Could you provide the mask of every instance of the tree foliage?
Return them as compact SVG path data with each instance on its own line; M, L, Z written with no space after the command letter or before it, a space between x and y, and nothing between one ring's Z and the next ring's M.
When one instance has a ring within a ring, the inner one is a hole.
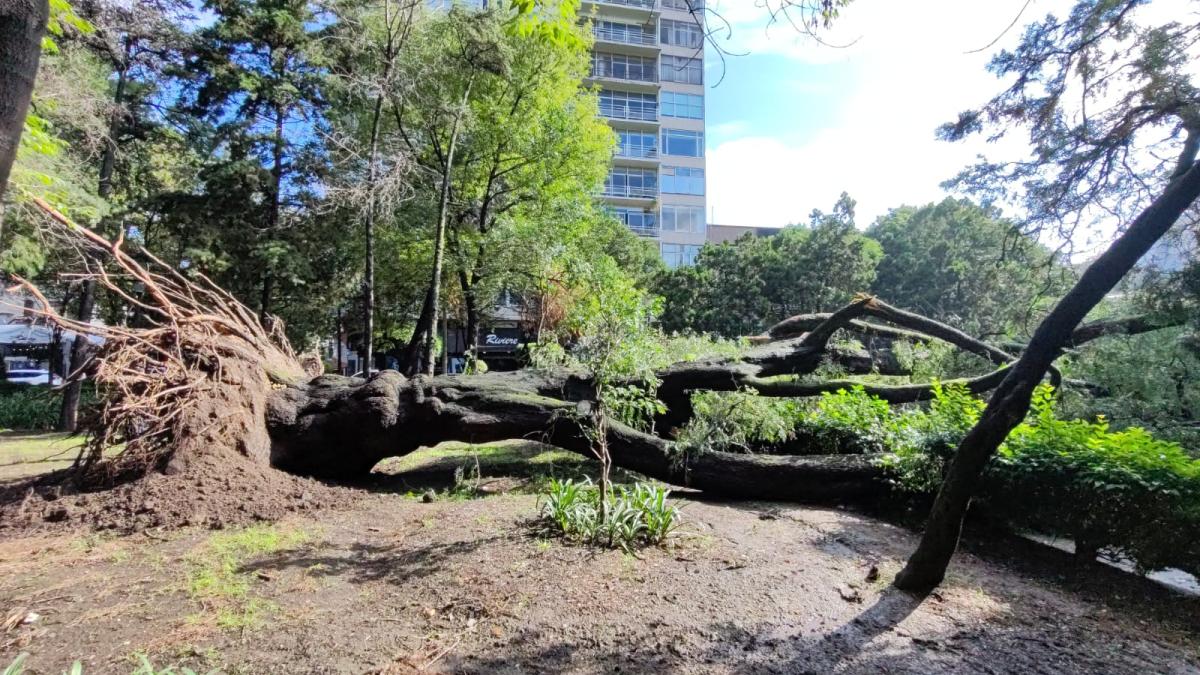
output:
M793 225L772 236L760 238L747 236L735 243L703 248L694 266L679 268L661 275L655 289L665 297L664 324L668 330L692 330L732 337L760 332L768 326L796 313L833 310L856 292L869 288L882 253L879 245L854 228L854 201L844 193L829 214L814 209L807 226Z

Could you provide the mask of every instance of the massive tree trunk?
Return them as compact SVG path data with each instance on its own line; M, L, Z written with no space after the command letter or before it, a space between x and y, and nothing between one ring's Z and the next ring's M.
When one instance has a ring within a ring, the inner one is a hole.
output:
M1200 164L1195 164L1196 147L1190 136L1187 148L1170 185L1096 261L1091 264L1076 284L1041 323L1018 361L1009 371L993 395L980 420L963 440L950 464L932 509L920 544L895 581L895 585L903 590L926 591L940 584L957 545L968 506L983 469L1009 433L1026 416L1033 391L1064 348L1071 344L1080 322L1117 284L1200 196Z
M5 0L0 6L0 201L4 195L12 165L15 159L38 68L41 51L41 41L49 15L48 0Z
M580 403L590 395L588 381L568 373L541 375L525 371L468 376L417 377L411 380L394 371L386 371L369 381L330 375L277 390L269 399L267 425L272 441L270 463L286 471L325 478L344 479L363 477L378 461L449 440L477 443L529 437L591 457L591 445L582 429L585 414ZM821 502L858 499L881 494L887 488L876 457L863 455L799 457L708 452L689 458L677 452L672 442L610 421L608 441L614 464L657 479L727 497Z

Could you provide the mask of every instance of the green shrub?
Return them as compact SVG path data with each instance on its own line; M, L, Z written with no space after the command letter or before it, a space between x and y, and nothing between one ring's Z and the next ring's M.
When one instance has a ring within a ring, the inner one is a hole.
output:
M62 397L61 393L49 387L4 382L0 382L0 429L39 430L54 430L58 423ZM96 398L94 389L89 383L84 386L81 393L81 407L94 405Z
M982 495L989 510L1019 527L1072 537L1085 557L1092 557L1098 549L1107 547L1132 559L1142 569L1177 567L1200 573L1200 460L1192 460L1178 444L1159 440L1138 427L1112 432L1106 421L1060 420L1055 414L1053 393L1046 387L1036 394L1030 421L1015 428L988 468Z
M1056 416L1054 391L1044 386L1035 393L1030 418L1014 429L986 470L980 489L980 505L988 514L1017 528L1073 538L1082 557L1089 560L1102 547L1124 555L1146 570L1170 566L1200 572L1200 461L1191 459L1179 445L1160 440L1138 427L1113 432L1105 421L1062 420ZM927 411L910 411L898 417L891 438L893 451L885 460L897 487L912 493L931 495L938 489L946 463L985 405L962 388L939 388Z
M607 519L602 521L600 515L600 490L587 479L579 481L551 479L539 499L542 518L550 527L569 539L628 550L636 546L662 543L677 526L679 519L678 508L668 502L669 491L660 486L640 482L631 487L613 486L609 498Z
M761 397L751 390L736 392L700 392L692 395L693 417L677 436L677 446L687 455L712 451L745 452L786 442L793 437L798 410L797 403L784 399Z

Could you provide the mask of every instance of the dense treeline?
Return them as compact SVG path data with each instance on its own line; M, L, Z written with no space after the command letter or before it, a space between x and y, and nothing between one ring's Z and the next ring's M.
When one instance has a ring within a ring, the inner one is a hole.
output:
M744 236L738 241L704 248L695 265L662 274L655 288L667 301L664 321L668 329L708 332L727 337L755 334L793 314L836 310L853 293L868 289L904 307L960 327L974 335L990 338L1025 334L1043 309L1064 290L1072 270L994 209L981 207L965 199L948 198L940 203L896 208L863 230L856 229L853 199L844 193L830 214L814 211L808 225L792 225L769 237Z
M0 269L41 282L71 314L87 314L94 288L56 276L76 264L44 236L29 202L37 196L99 233L132 241L186 271L207 275L266 318L279 319L297 346L334 334L339 315L353 346L381 350L427 368L437 319L446 316L474 325L504 290L532 299L569 297L582 263L609 256L636 277L654 268L652 251L598 208L593 197L602 183L614 139L597 115L594 93L583 87L590 35L570 14L520 18L510 10L434 12L417 0L309 2L305 0L210 0L202 4L165 0L101 1L56 4L0 234ZM101 292L95 299L102 319L117 324L139 320L128 299Z

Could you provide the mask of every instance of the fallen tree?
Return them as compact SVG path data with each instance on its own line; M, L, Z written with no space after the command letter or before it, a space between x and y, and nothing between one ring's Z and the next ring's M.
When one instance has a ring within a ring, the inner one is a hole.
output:
M42 203L61 245L76 248L86 276L123 300L142 317L141 328L85 325L57 314L43 301L47 318L67 329L97 333L107 339L90 366L104 405L86 424L90 435L71 480L73 489L92 490L151 477L223 472L229 465L261 482L265 471L277 469L291 475L342 481L364 478L380 460L446 441L481 443L525 437L590 455L587 427L595 396L589 374L565 368L463 376L406 376L388 370L368 380L306 372L277 325L268 331L253 312L201 274L183 274L144 250L129 252L122 240L111 241L78 226ZM678 362L658 371L658 398L668 405L651 435L613 421L606 435L614 464L657 479L732 498L827 502L875 498L888 488L878 455L793 455L683 452L671 439L672 431L690 420L693 391L753 391L766 396L803 397L862 384L871 393L895 404L929 399L934 393L933 384L864 384L851 378L810 379L823 364L833 363L852 374L879 373L885 358L831 342L839 331L867 333L882 339L941 340L989 360L997 369L962 381L973 393L987 392L1003 379L1014 355L937 321L892 307L872 296L861 295L834 314L790 318L772 329L760 343L737 356ZM304 495L309 488L286 483L288 494ZM1092 330L1076 341L1105 335L1109 330Z

